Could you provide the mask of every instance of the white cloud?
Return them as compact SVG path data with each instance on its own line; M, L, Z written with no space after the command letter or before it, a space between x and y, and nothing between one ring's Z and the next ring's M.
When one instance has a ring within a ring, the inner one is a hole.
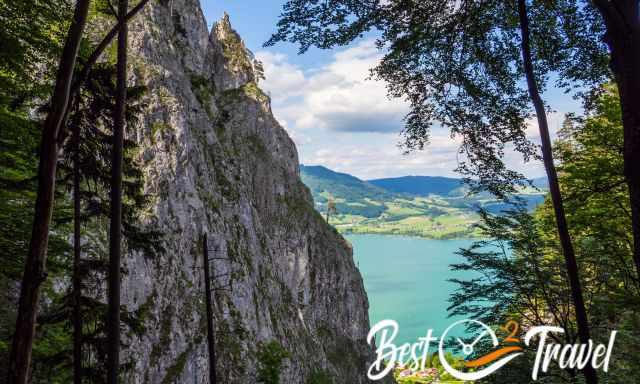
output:
M265 51L261 51L256 55L259 60L262 61L266 79L261 83L261 87L269 92L274 103L282 102L292 96L302 94L303 86L307 81L302 70L288 63L285 55L277 53L273 53Z
M308 164L320 164L335 170L350 173L363 179L408 175L429 175L458 176L453 171L457 166L459 141L451 138L448 131L440 128L433 128L430 143L424 150L405 155L397 145L400 139L399 133L403 126L402 118L409 111L405 101L388 98L385 83L368 78L371 70L383 56L372 41L365 41L352 47L334 53L330 62L317 68L305 70L290 63L285 55L261 50L256 55L263 63L266 79L260 85L271 95L274 114L288 131L298 146L301 162ZM533 177L544 175L543 168L537 162L524 163L520 154L508 151L505 159L510 167ZM548 116L552 138L561 125L563 114L553 113ZM528 122L527 137L536 142L540 142L536 118Z
M324 146L308 153L303 159L306 164L320 164L335 170L352 174L362 179L368 179L406 175L433 175L456 176L453 171L457 164L455 155L460 141L451 139L446 131L433 132L432 144L424 150L405 155L402 149L397 146L398 135L390 133L371 135L366 135L370 140L357 140L358 134L340 133L333 137L337 139L330 145ZM348 139L353 136L357 138Z
M264 64L266 79L262 85L272 96L275 111L278 117L288 122L288 126L297 129L327 129L335 131L360 132L398 132L402 126L402 119L408 110L406 104L400 100L389 100L386 95L386 88L383 82L369 79L369 70L379 62L381 55L372 41L365 41L353 47L334 54L333 61L327 65L306 74L299 68L288 63L285 56L262 51L256 55Z
M550 136L552 141L557 138L557 133L561 127L564 120L565 114L556 111L556 112L547 113L547 121L549 129ZM538 122L536 117L534 116L527 121L527 127L526 132L527 138L537 143L541 142L540 141L540 135Z

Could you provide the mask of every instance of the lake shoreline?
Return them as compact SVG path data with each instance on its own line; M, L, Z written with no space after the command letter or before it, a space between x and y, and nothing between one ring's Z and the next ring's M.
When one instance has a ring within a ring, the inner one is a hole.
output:
M453 236L455 237L443 236L427 236L419 234L405 233L378 232L372 231L355 232L338 228L334 226L339 233L344 237L348 236L369 235L390 236L405 237L418 239L433 240L466 240L475 241L480 240L486 238L486 237L479 235Z

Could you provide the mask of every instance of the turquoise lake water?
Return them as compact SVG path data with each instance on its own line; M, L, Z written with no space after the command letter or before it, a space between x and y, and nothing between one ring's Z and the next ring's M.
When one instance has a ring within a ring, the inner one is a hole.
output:
M464 279L474 276L469 272L455 272L450 270L449 264L461 262L465 259L455 253L458 249L468 247L473 240L436 240L408 237L384 235L346 235L353 246L354 258L363 277L370 304L369 313L371 326L384 319L393 319L399 323L399 334L394 344L398 345L405 342L415 343L430 328L434 330L434 336L439 336L446 328L457 320L464 319L459 317L449 318L447 310L449 295L458 286L446 280L451 278Z

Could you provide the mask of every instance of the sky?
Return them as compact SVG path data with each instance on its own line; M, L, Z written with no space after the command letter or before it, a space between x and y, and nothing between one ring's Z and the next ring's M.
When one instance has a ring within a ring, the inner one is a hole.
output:
M448 130L441 128L433 128L429 147L407 155L399 146L402 138L400 134L408 107L401 99L388 99L384 82L368 79L369 71L383 56L375 47L373 36L367 35L345 47L329 50L311 49L303 55L298 55L297 47L287 43L280 43L273 47L262 47L274 31L284 0L200 0L209 27L227 11L233 27L240 35L247 46L264 65L266 79L259 84L271 97L274 115L296 143L300 162L306 165L322 165L336 171L348 173L365 180L377 178L419 175L461 177L456 173L458 140L450 138ZM560 128L565 112L580 112L580 103L557 89L550 89L543 96L555 111L547 116L552 134ZM524 163L518 154L510 152L506 155L506 164L532 178L544 175L544 169L539 162ZM534 141L538 141L537 124L533 119L529 124L527 134Z

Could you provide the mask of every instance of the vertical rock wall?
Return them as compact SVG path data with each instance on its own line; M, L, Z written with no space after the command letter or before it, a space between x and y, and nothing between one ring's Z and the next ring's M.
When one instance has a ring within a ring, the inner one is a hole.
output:
M131 383L208 383L208 366L202 268L202 233L208 233L211 246L217 249L213 270L216 284L231 290L214 290L214 324L216 331L217 370L222 383L255 383L256 355L262 343L275 340L292 355L282 367L281 383L305 383L331 376L334 383L365 383L367 362L373 356L365 340L369 325L367 299L360 274L354 264L349 244L315 212L309 191L299 180L297 153L293 142L271 114L269 97L260 90L255 79L253 58L225 17L214 25L210 35L197 0L158 0L150 3L130 28L132 83L148 86L141 122L129 130L140 144L146 191L152 201L144 222L163 231L165 251L154 255L131 251L126 259L123 303L144 321L144 331L139 335L129 333L123 361L132 364L125 377Z

